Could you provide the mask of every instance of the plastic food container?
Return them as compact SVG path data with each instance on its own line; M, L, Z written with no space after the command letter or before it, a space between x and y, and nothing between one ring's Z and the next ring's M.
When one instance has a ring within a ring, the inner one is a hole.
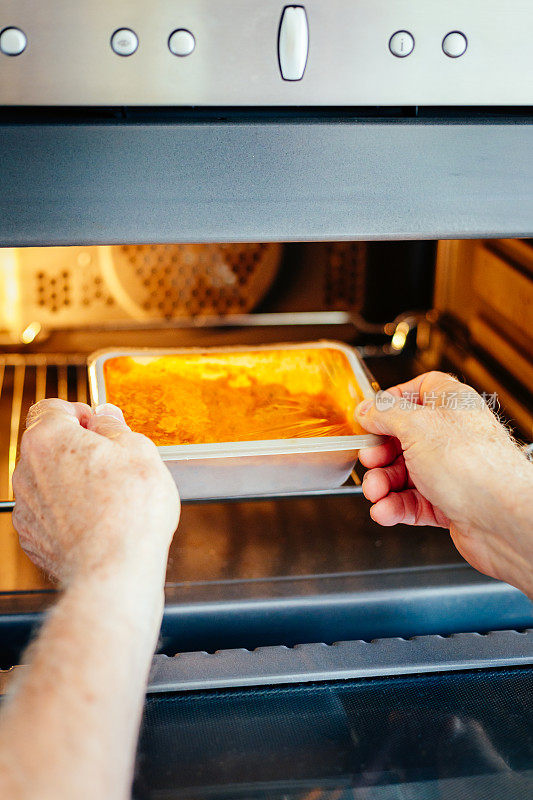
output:
M353 411L361 399L373 397L377 387L354 350L341 343L324 341L311 343L196 349L117 349L96 352L89 358L89 380L93 405L110 402L122 407L129 426L153 438L184 499L199 499L272 494L334 488L343 484L355 465L359 449L376 444L383 438L363 431L354 419Z

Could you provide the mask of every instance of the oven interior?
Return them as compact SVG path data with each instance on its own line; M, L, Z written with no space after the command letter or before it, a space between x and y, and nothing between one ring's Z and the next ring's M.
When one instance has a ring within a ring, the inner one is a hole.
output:
M47 395L87 402L86 355L106 346L172 346L270 343L330 338L358 347L379 384L385 387L429 368L449 369L475 385L511 424L517 438L526 448L533 440L533 242L529 240L448 241L138 245L1 249L0 386L0 492L4 513L0 515L0 600L10 634L3 650L2 667L15 663L31 629L53 597L54 586L20 551L9 513L13 505L11 480L28 406ZM328 492L184 503L180 528L172 546L167 577L167 603L160 652L279 645L525 627L533 622L532 607L521 594L470 569L455 551L446 533L438 529L381 529L369 519L368 506L361 493L361 471L357 468L346 485Z
M171 549L166 580L166 603L158 650L152 665L138 755L134 793L136 798L270 798L292 800L451 796L524 798L533 784L530 756L533 606L520 591L473 571L457 553L446 531L434 528L380 528L370 520L358 466L344 487L328 491L186 502ZM429 369L447 369L474 385L510 424L518 441L530 452L533 439L533 239L439 241L80 246L0 250L0 586L0 694L24 648L54 598L56 587L22 554L11 521L11 480L28 407L46 395L87 402L87 354L102 347L250 344L335 339L356 347L383 388Z

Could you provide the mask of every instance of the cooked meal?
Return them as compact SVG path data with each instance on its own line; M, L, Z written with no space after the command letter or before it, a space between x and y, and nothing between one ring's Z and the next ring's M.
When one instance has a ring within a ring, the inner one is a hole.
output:
M263 350L243 352L208 352L164 355L160 357L138 356L119 356L105 360L104 371L107 401L121 406L129 427L150 437L158 446L277 439L355 435L363 432L354 419L354 409L362 397L348 360L342 352L333 348Z

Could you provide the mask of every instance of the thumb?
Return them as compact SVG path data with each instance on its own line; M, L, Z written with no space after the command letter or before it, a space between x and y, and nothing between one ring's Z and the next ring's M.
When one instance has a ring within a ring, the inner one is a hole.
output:
M120 408L109 403L105 403L96 407L94 414L90 419L87 425L87 429L92 431L109 439L118 439L126 433L130 433L130 429L125 422L123 414Z
M355 414L357 420L364 429L372 433L390 435L400 439L405 432L409 423L409 415L412 415L413 411L420 410L421 406L407 404L404 398L387 391L379 391L373 399L363 401L356 409Z

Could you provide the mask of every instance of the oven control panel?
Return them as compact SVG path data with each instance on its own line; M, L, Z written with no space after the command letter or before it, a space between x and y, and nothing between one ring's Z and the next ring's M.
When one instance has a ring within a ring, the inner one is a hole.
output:
M278 106L533 105L533 3L529 0L328 0L303 0L295 5L276 0L68 0L0 0L0 105L145 106Z

